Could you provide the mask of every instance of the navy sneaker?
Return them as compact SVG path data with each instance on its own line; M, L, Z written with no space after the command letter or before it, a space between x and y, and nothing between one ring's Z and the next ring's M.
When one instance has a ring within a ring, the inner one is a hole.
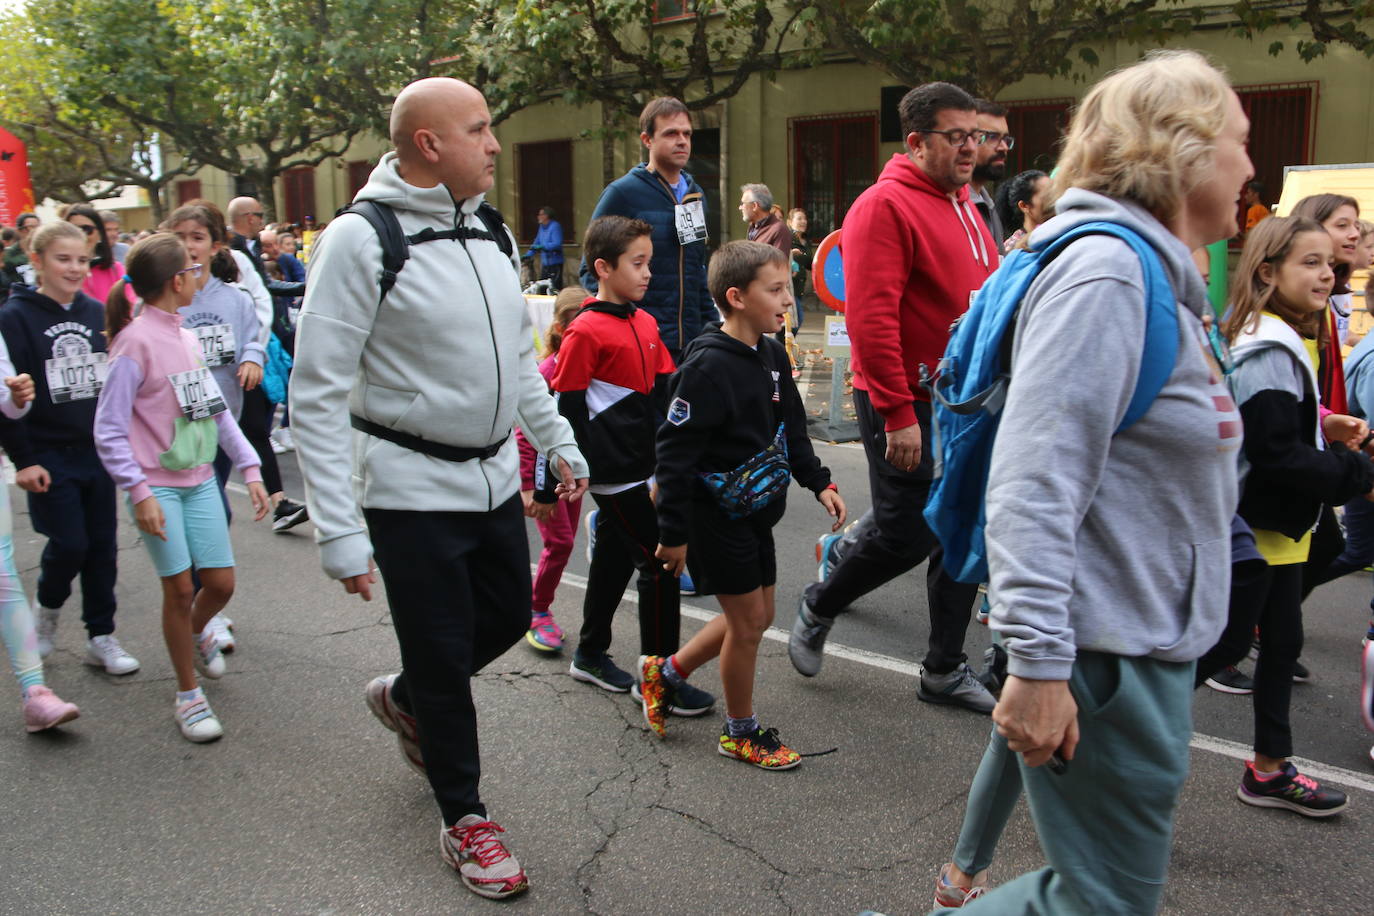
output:
M1221 692L1236 695L1251 695L1254 691L1254 683L1252 678L1242 672L1236 666L1227 666L1206 679L1204 683L1211 689Z
M1285 761L1278 775L1265 780L1257 779L1252 761L1247 761L1241 785L1237 790L1237 796L1243 802L1254 806L1282 808L1310 817L1328 817L1343 811L1348 803L1346 795L1338 790L1324 788L1315 780L1298 772L1291 762Z
M694 717L702 715L711 710L717 700L713 695L690 684L686 683L677 689L668 684L666 700L670 714L683 717ZM643 702L639 686L637 682L631 690L632 697L638 702Z
M574 679L592 684L610 692L619 693L628 693L635 684L634 676L617 667L608 654L603 654L598 657L583 656L580 651L574 653L569 672Z

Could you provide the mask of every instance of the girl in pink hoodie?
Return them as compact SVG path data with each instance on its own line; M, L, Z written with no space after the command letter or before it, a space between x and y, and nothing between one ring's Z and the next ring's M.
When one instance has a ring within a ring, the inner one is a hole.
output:
M197 338L183 327L179 310L189 304L199 286L196 280L205 267L192 263L184 243L171 233L158 233L136 244L128 255L125 278L111 290L109 313L118 315L126 309L125 288L129 284L144 301L143 309L110 343L109 373L98 404L95 422L95 446L110 477L126 492L132 513L163 584L163 632L178 684L174 716L185 738L197 743L221 738L223 730L198 684L195 671L211 679L223 676L225 665L215 631L206 625L228 602L234 590L234 562L225 513L212 468L217 447L222 447L245 477L258 521L268 512L269 501L259 473L260 460L228 412L223 395L206 367ZM202 588L194 592L190 575L193 565L199 574Z

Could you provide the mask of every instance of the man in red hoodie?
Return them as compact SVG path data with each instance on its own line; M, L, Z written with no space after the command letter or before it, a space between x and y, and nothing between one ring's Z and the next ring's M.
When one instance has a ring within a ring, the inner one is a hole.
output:
M954 85L935 81L909 91L898 108L907 150L892 157L877 182L858 198L845 217L843 250L847 288L847 324L852 346L855 406L868 459L873 519L824 581L807 586L789 642L789 654L798 672L813 677L820 669L825 639L836 617L861 596L930 558L927 576L931 631L918 691L919 698L990 713L996 702L969 667L962 647L977 587L956 582L943 571L941 547L921 515L932 484L933 464L925 445L930 442L931 405L919 382L919 365L936 366L948 342L950 325L967 309L971 296L999 264L996 245L970 198L968 188L983 133L979 130L974 98Z

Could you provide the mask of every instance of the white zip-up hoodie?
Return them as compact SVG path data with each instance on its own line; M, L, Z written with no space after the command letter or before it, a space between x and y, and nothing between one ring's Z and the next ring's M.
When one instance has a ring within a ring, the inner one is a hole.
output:
M588 468L535 363L532 330L514 259L505 257L494 241L445 239L416 244L380 309L381 245L375 232L363 217L350 213L335 219L315 241L308 267L307 290L299 320L291 388L292 427L325 573L336 579L367 573L372 549L358 507L422 511L490 511L518 493L518 450L513 435L493 458L451 463L351 429L350 412L383 426L446 445L480 448L502 440L517 423L536 450L554 460L565 459L577 477L587 477ZM409 185L399 176L395 152L386 154L354 200L372 200L392 206L406 235L461 226L486 229L475 213L482 197L456 202L443 184L428 189Z

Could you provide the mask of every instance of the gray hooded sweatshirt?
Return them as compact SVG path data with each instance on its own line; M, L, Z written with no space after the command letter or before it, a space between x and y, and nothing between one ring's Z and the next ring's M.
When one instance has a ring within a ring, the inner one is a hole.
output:
M377 235L362 216L347 213L333 221L316 241L308 266L308 285L299 322L290 396L292 423L310 512L326 573L334 579L366 573L372 550L358 507L421 511L488 512L515 496L519 489L518 450L511 426L518 423L534 448L553 462L562 457L577 477L587 477L587 466L535 363L531 321L519 285L516 264L490 240L440 240L414 245L394 287L380 306L381 247ZM425 229L484 228L476 212L481 196L456 201L443 184L425 189L403 181L393 152L385 155L355 199L390 204L407 236ZM482 447L505 440L492 458L450 462L351 429L350 412L374 423L438 443L461 447Z
M1139 259L1122 240L1094 235L1071 244L1032 284L1018 316L1009 391L993 453L988 487L986 540L989 554L991 622L1009 652L1009 673L1030 679L1067 680L1079 649L1175 662L1193 661L1214 645L1226 622L1230 579L1230 524L1237 502L1237 454L1242 442L1240 417L1210 351L1200 317L1207 305L1204 285L1185 246L1139 205L1072 188L1056 203L1056 217L1034 231L1032 243L1039 244L1087 221L1106 219L1129 225L1158 248L1178 301L1179 343L1176 366L1148 411L1131 428L1114 436L1135 388L1142 360L1145 319L1143 277Z

